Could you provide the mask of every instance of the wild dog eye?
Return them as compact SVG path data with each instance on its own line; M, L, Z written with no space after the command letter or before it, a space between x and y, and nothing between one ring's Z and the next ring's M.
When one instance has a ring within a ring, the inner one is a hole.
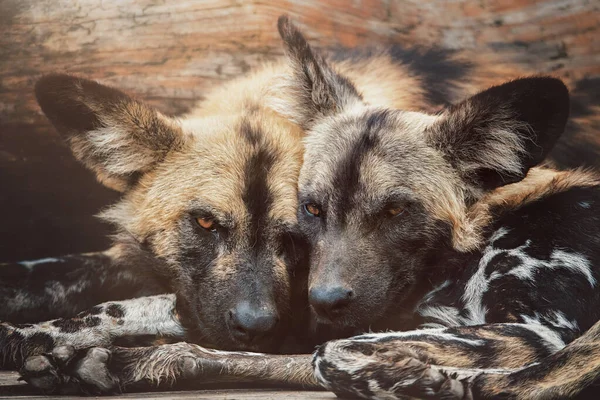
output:
M303 205L304 210L306 214L312 217L320 217L321 211L320 207L317 205L313 203L308 203Z
M197 217L196 220L197 224L201 227L207 230L211 231L215 231L217 226L217 225L214 219L209 217Z
M405 208L401 207L391 207L386 210L386 214L390 217L395 217L404 213L405 212Z

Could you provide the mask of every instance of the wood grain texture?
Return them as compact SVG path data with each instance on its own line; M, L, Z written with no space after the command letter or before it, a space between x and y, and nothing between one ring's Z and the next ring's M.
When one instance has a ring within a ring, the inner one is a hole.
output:
M211 87L241 74L263 62L281 56L282 49L275 25L279 14L287 13L305 30L311 42L324 47L336 45L353 46L375 43L401 43L408 46L434 46L471 51L478 55L538 72L552 72L574 83L581 78L600 78L600 41L594 39L600 36L600 0L328 0L279 0L275 1L209 0L196 1L132 0L0 0L0 192L0 209L7 211L0 234L0 260L6 261L50 256L73 252L100 250L106 247L109 228L93 218L94 214L117 198L116 194L95 183L93 177L74 161L58 136L43 117L33 97L33 84L40 75L54 71L75 73L116 86L149 102L168 114L181 115Z
M240 400L271 400L275 399L298 400L333 400L337 398L334 394L323 391L306 391L247 389L212 390L171 391L161 392L130 393L108 397L112 400L138 399L153 400L177 399L222 400L229 400L233 399ZM0 398L12 398L24 400L33 400L68 399L72 400L81 399L90 399L90 397L71 396L67 397L61 396L50 396L35 394L28 386L21 382L17 381L18 377L18 373L12 372L0 371Z
M153 400L177 399L222 400L229 400L233 399L240 400L271 400L275 399L298 400L333 400L337 398L334 394L323 391L306 391L246 389L208 390L172 391L160 392L138 393L131 393L108 397L112 400L138 399ZM0 371L0 398L12 398L24 400L33 400L68 399L72 400L81 399L90 399L90 397L68 396L70 397L58 396L45 396L33 393L28 386L23 383L18 381L18 374L14 372Z
M85 0L4 0L0 3L3 31L0 40L0 118L30 122L39 114L31 93L33 82L43 73L63 71L85 75L133 92L174 115L183 112L211 86L245 72L258 64L282 54L275 25L278 15L286 13L303 26L313 42L325 46L335 45L356 46L361 44L398 42L407 44L493 52L506 62L523 64L538 72L551 72L576 79L600 74L600 41L594 39L600 36L600 2L589 0L550 0L526 1L496 0L481 1L459 0L406 1L378 0L245 1L225 0L183 1L139 0L107 1Z

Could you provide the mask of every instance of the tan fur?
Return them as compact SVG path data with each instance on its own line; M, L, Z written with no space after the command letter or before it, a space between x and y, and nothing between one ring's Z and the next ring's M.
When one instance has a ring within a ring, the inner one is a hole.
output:
M235 256L229 255L221 255L219 262L214 268L212 268L210 272L211 276L215 278L220 281L226 281L232 277L236 272L235 264L237 260Z
M424 358L427 358L427 362L436 365L450 365L454 367L469 368L477 368L478 361L472 358L472 351L463 349L459 347L452 347L447 344L441 345L434 343L418 341L402 341L402 346L406 346L415 350ZM505 349L498 351L497 356L493 361L493 365L499 368L520 368L536 359L536 356L526 343L521 343L519 338L510 338L510 342L507 338L489 331L480 330L476 333L483 338L495 340L505 346ZM394 353L398 346L398 342L390 344L390 353Z
M79 99L94 113L99 117L99 121L104 126L88 132L85 136L73 135L69 139L72 150L75 156L86 164L95 172L99 181L110 188L120 191L126 191L127 185L119 176L137 172L145 172L150 170L171 151L179 149L184 141L184 136L179 126L174 121L142 103L132 100L118 100L109 104L104 104L100 99L85 97L84 90L81 83L75 86L71 95ZM106 160L100 165L96 165L85 160L90 154L94 157L102 156ZM154 145L148 146L150 136ZM153 131L151 137L147 132Z
M377 107L392 108L410 111L432 111L437 110L426 100L425 87L421 78L413 74L408 67L395 61L383 49L378 53L367 59L347 60L336 62L329 62L332 69L350 79L362 97L364 104ZM265 74L261 72L254 75L259 81L271 77L270 85L262 88L268 106L289 120L297 122L295 115L297 106L295 99L298 95L297 88L292 79L292 69L287 63L281 62L269 66L264 70ZM469 91L473 88L469 87L464 90Z
M362 96L364 102L344 111L339 118L345 118L354 114L366 113L372 106L405 110L434 110L425 97L423 84L420 77L412 75L406 66L394 62L388 54L382 53L367 59L354 61L330 62L331 68L349 78ZM433 184L429 179L425 182L414 182L413 187L422 192L431 212L439 219L450 222L453 227L453 238L457 249L468 251L479 246L479 232L468 220L464 198L466 190L456 175L449 169L445 175L439 172L446 164L442 162L436 164L436 157L428 157L427 163L436 174L437 179ZM286 64L274 64L253 76L257 83L272 77L273 86L265 91L267 104L287 118L293 119L283 108L293 108L294 101L288 97L297 95L288 80L291 75L291 68ZM477 88L486 87L497 81L496 73L501 73L505 76L516 76L521 71L506 70L491 72L472 63L479 72L476 83L457 83L458 90L455 94L457 100L468 94L476 92ZM403 132L404 136L413 135L414 140L421 140L416 136L421 135L425 127L421 125L408 133ZM370 182L378 182L381 187L385 187L385 181L391 181L392 177L383 170L379 171L384 181L374 179ZM308 148L314 147L318 138L308 136L305 141ZM422 124L426 115L420 113L414 117L415 124ZM326 178L328 169L325 167L313 172ZM505 161L513 154L507 154L503 159L503 165L512 165L516 163ZM368 169L375 171L377 162L368 163ZM331 150L318 147L315 153ZM370 171L362 171L367 176L371 176ZM251 88L259 93L258 85ZM431 116L431 123L439 118ZM320 127L321 134L326 127ZM494 154L490 154L490 159L494 159Z
M443 365L454 365L464 367L474 367L475 363L469 351L463 351L458 348L450 348L447 346L431 343L417 341L413 342L407 341L409 342L402 342L402 346L406 345L408 347L413 349L424 358L427 358L429 363ZM390 346L390 351L392 354L398 345L396 342L396 346Z
M431 108L425 97L425 88L421 79L410 72L406 66L394 62L388 54L383 54L364 60L350 61L346 60L338 63L332 63L336 71L349 78L358 89L365 102L373 106L395 108L410 111L421 111Z
M344 108L338 110L332 115L318 121L310 129L314 134L308 136L305 140L308 151L304 158L313 166L311 173L301 175L326 187L331 168L319 160L320 155L329 152L343 152L349 147L344 145L345 137L351 137L352 126L344 135L339 135L339 121L365 115L378 109L416 110L420 113L405 112L399 120L396 132L390 132L389 136L400 135L407 144L420 148L422 160L411 160L411 165L418 165L424 170L412 181L405 183L403 177L394 176L392 168L387 168L376 160L367 160L361 173L371 192L385 191L385 188L397 186L400 181L420 195L433 217L451 224L453 244L458 251L469 251L481 246L481 228L471 220L467 204L484 194L478 189L468 186L446 162L441 151L434 153L426 145L429 136L439 134L439 129L428 129L436 125L445 124L450 135L477 116L477 110L467 101L454 112L437 115L423 114L436 110L426 99L424 85L420 77L414 76L408 67L395 61L383 50L370 58L327 63L331 69L349 79L362 98L358 99L348 99ZM524 144L514 132L519 129L527 129L506 113L495 111L496 120L489 121L494 127L486 147L478 150L481 155L478 165L463 164L458 166L460 173L468 174L475 168L485 167L510 174L519 172L521 167L520 158L525 150ZM504 79L516 77L524 72L483 62L477 55L471 55L468 60L474 71L468 82L453 82L452 101L458 101L498 81L500 76ZM288 76L282 75L267 97L268 105L291 120L300 122L303 117L296 109L303 106L295 100L306 88L298 83L294 74L288 71ZM455 61L463 62L467 60L465 55L454 55ZM291 56L291 66L298 68L295 58ZM301 181L300 186L306 185L306 181Z
M423 170L422 181L411 182L409 186L413 187L424 199L430 212L441 220L450 222L452 227L453 243L455 248L460 251L469 251L479 248L483 245L482 238L483 229L490 224L493 218L491 212L493 208L498 207L507 212L550 195L563 192L576 187L588 187L600 185L600 175L596 171L579 169L567 171L559 171L542 167L532 168L523 181L500 187L485 195L471 206L467 208L466 201L467 189L452 171L447 171L443 162L436 163L437 158L433 155L424 155L428 160L427 167L436 173L429 174ZM366 182L375 182L374 186L384 188L388 186L380 180L374 179L375 172L363 171ZM371 162L367 169L379 170L380 175L387 177L393 183L393 176L391 172L377 166L376 162Z
M190 313L206 319L206 344L218 347L233 346L210 330L223 331L231 321L231 310L235 302L253 301L274 310L288 320L292 289L290 274L293 260L287 252L281 256L282 236L295 229L297 222L297 181L303 157L303 130L266 106L264 95L285 63L265 67L255 73L231 82L209 93L193 112L178 120L169 119L123 95L122 104L101 106L98 112L104 119L100 128L74 136L81 144L81 156L105 184L110 183L105 177L116 177L117 184L112 186L125 191L121 201L101 213L101 217L117 226L120 232L119 239L128 243L111 251L117 257L132 258L143 246L161 261L161 273L167 277L174 291L187 298L204 293L204 298L186 306ZM207 213L217 221L218 231L205 233L195 223L196 213ZM237 299L236 290L246 297ZM169 148L160 148L162 142L169 144ZM156 140L158 135L171 140ZM263 348L247 347L256 351ZM201 254L197 259L190 255Z
M302 157L301 130L260 105L260 87L268 86L268 80L260 80L262 73L258 73L242 80L235 81L207 96L208 101L179 122L187 137L180 150L169 153L162 164L141 179L139 188L126 194L124 201L102 214L104 218L117 223L140 239L157 230L169 231L192 202L207 203L225 215L233 215L235 220L242 221L249 219L242 200L244 164L256 149L239 137L238 128L241 120L245 119L264 133L262 145L272 148L279 156L269 177L271 188L276 199L271 214L273 218L294 224L296 209L296 181ZM167 234L162 236L155 245L158 255L168 259L177 250L176 245Z
M531 347L529 343L526 343L521 337L508 337L499 333L494 332L493 330L480 329L475 333L483 339L492 340L497 341L499 349L495 354L494 364L499 368L505 368L510 369L515 368L519 368L532 362L537 360L538 356Z

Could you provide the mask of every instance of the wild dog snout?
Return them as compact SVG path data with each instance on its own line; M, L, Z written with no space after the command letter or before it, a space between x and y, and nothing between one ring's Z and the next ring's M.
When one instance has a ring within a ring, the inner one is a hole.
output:
M354 291L346 285L338 284L331 285L314 287L309 290L309 301L316 313L321 317L330 320L334 319L341 314L343 314L344 310L350 305L354 297Z
M238 340L245 343L250 343L256 339L259 339L267 336L274 331L279 321L279 315L274 307L267 306L260 304L252 304L247 301L242 301L229 310L227 317L229 327L233 336Z

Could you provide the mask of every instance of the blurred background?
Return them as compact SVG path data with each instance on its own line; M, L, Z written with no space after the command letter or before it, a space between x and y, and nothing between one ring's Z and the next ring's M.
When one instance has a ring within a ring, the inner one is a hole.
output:
M400 43L409 47L432 47L469 52L537 73L549 73L566 79L577 99L578 115L598 118L600 103L600 0L405 0L335 0L257 1L209 0L205 1L125 0L0 0L0 214L0 261L12 261L103 249L109 245L110 228L93 217L98 211L118 198L119 194L102 187L91 174L77 163L66 146L40 112L33 95L33 85L40 75L54 71L74 73L115 86L148 102L171 115L183 115L211 87L246 72L261 63L279 57L283 52L276 29L277 16L288 13L305 31L312 43L324 47L341 45L351 47L376 43ZM583 144L581 158L590 160Z

